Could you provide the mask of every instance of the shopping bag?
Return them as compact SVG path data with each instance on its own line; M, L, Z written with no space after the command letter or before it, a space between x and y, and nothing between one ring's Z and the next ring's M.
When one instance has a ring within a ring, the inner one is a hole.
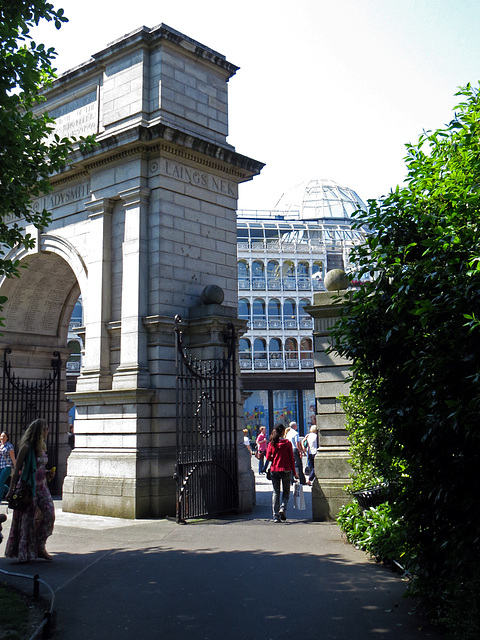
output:
M294 508L298 510L305 510L306 508L305 499L303 490L303 486L299 483L295 483L294 488Z

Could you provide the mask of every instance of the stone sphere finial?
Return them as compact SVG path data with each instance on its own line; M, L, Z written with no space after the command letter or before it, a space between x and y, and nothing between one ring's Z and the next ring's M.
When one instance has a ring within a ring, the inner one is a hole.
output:
M212 304L216 304L221 305L224 299L224 291L220 286L216 285L207 285L203 290L201 294L202 302L206 305Z
M326 273L324 281L324 285L327 291L333 291L344 290L348 288L349 284L349 280L344 270L340 269L332 269Z

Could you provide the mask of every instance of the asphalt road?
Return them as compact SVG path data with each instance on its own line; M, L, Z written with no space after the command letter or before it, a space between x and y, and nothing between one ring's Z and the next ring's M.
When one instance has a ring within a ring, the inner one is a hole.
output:
M289 504L287 523L274 524L271 519L271 488L265 477L257 477L257 504L252 514L180 525L170 520L127 520L63 513L60 501L56 501L56 525L47 547L55 560L50 563L41 560L25 565L13 564L10 559L0 557L0 569L31 575L37 574L52 587L55 597L55 637L68 640L155 638L214 640L278 640L289 639L356 640L377 639L400 640L441 639L420 616L411 613L412 602L402 598L406 583L388 569L369 560L363 553L344 543L339 529L334 523L312 523L310 489L306 488L307 511L295 511ZM10 515L3 531L8 535Z

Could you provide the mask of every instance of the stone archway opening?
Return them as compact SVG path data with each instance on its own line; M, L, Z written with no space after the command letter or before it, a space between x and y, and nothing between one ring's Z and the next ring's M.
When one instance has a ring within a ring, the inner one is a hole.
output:
M29 422L36 417L45 417L50 423L51 428L47 445L49 457L58 469L53 492L59 492L66 473L66 461L69 451L67 441L69 404L66 398L66 364L69 352L67 345L70 319L80 292L78 281L70 265L62 258L51 252L39 252L24 256L20 262L19 277L4 279L0 284L0 295L8 297L2 308L3 325L0 337L0 348L4 366L4 373L2 381L2 427L10 432L12 443L17 451L20 439Z

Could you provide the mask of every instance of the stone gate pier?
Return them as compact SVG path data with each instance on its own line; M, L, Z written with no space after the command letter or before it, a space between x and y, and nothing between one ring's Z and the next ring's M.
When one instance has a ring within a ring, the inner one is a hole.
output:
M351 501L351 496L344 490L350 481L350 474L348 433L345 424L345 415L340 397L349 395L349 384L348 379L352 362L331 349L332 344L330 334L331 330L340 317L343 303L352 292L346 290L317 292L314 296L314 305L305 308L314 319L314 356L315 378L316 422L318 429L318 449L315 459L315 471L316 479L312 487L312 513L314 521L323 521L336 518L341 507Z
M3 311L5 322L0 348L12 347L11 363L33 372L43 370L52 350L66 351L68 324L75 301L81 293L84 311L84 360L76 391L68 396L76 405L75 448L66 460L66 447L58 468L63 484L63 510L72 512L137 518L173 515L175 511L175 357L174 318L179 313L184 320L186 340L192 340L197 357L211 357L223 352L219 335L231 321L240 336L244 326L237 318L236 219L238 184L256 177L263 165L238 153L228 141L228 82L237 70L224 56L163 24L151 29L144 27L122 37L84 63L59 77L45 95L47 100L41 106L56 118L56 132L61 136L97 134L98 146L88 153L75 152L68 167L52 179L53 192L33 202L33 206L52 211L52 223L42 233L26 228L38 237L34 251L16 250L9 257L28 265L19 278L0 282L0 295L9 296ZM252 497L250 461L239 451L240 509L251 510ZM207 285L217 285L225 292L222 305L205 305L200 295ZM238 416L242 411L239 389ZM66 411L62 423L67 432Z

